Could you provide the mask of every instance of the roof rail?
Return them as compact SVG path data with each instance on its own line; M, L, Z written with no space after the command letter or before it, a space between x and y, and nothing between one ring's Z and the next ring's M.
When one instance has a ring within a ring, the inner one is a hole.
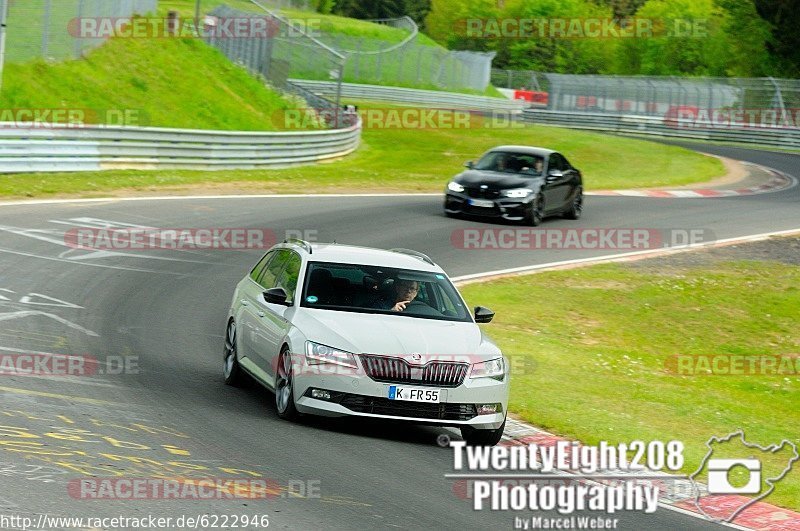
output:
M306 250L309 254L313 254L313 252L311 244L304 240L296 238L289 238L283 241L285 242L283 243L295 245L301 247Z
M390 250L392 252L404 254L412 256L422 260L426 262L431 265L436 265L431 258L424 254L420 252L412 250L400 248L395 248Z

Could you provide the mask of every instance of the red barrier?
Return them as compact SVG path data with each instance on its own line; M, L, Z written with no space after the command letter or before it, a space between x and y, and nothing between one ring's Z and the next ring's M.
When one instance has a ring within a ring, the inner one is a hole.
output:
M514 100L524 100L532 103L547 104L549 100L549 94L546 92L531 91L523 90L517 90L514 94Z

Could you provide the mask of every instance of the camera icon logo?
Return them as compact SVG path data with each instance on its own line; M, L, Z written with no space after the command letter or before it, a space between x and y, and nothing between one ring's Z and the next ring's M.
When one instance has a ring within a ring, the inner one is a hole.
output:
M694 504L698 511L711 521L732 523L744 510L770 495L776 489L776 484L785 478L800 460L800 450L792 441L785 439L776 444L761 445L747 441L744 431L740 429L725 436L711 436L705 444L707 452L696 470L688 478L692 485ZM756 458L763 455L773 456L776 462L766 461ZM707 481L705 485L700 481L703 471L707 471ZM707 499L722 495L724 498L718 502Z
M708 490L709 494L758 494L761 490L761 462L756 459L710 459L708 462ZM730 473L734 470L743 466L749 473L749 477L747 483L741 487L736 487L731 483Z

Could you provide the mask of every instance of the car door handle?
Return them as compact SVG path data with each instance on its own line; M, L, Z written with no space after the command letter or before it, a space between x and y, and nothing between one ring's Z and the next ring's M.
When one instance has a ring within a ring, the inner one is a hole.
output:
M240 301L241 305L246 306L250 305L249 304L246 300L242 300Z

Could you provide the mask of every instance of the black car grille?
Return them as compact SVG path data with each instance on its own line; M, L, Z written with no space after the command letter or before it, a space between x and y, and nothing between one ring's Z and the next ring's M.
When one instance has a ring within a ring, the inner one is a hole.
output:
M363 363L367 375L375 381L386 383L408 384L425 386L454 387L460 386L466 375L469 365L464 363L450 362L440 362L432 361L425 365L416 366L409 364L404 359L369 355L361 355Z
M385 398L348 394L343 394L339 403L343 406L355 412L392 416L441 420L458 421L467 421L478 415L474 404L434 403L427 403L393 400Z
M495 199L500 197L500 192L496 190L492 190L476 188L466 188L465 191L468 197L478 199Z

